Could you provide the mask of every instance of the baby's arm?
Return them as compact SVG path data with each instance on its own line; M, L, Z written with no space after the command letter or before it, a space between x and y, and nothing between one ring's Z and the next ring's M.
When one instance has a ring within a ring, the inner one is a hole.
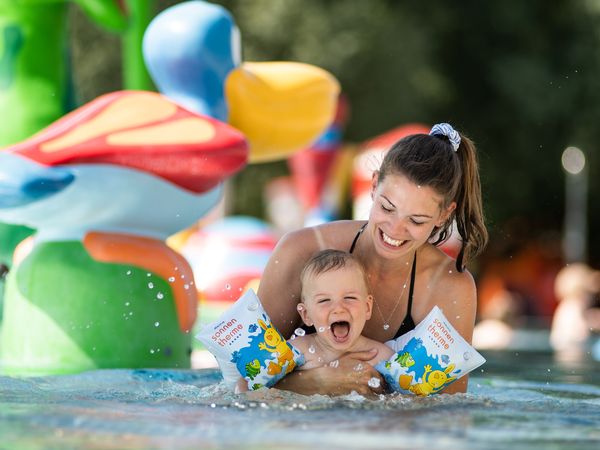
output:
M393 349L387 345L374 340L368 339L369 346L370 345L378 350L376 357L372 360L368 363L374 366L381 361L385 361L391 358L395 353Z
M310 346L314 344L314 335L306 335L304 336L298 336L293 340L289 342L299 351L304 355L305 362L302 366L296 367L296 370L305 370L314 368L313 361L313 354L309 352Z
M234 391L236 394L245 392L249 391L247 380L242 377L240 377L236 383Z

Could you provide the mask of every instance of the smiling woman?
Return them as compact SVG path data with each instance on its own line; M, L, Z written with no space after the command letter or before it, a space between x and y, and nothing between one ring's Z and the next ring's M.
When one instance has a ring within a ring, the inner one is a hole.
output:
M264 271L259 290L259 296L274 325L287 337L299 324L296 308L301 298L301 273L305 264L316 252L326 249L349 251L365 267L374 306L378 313L366 321L362 335L375 341L384 342L411 330L436 306L442 309L451 323L467 342L471 342L476 310L476 288L472 277L463 265L481 251L488 240L483 220L480 182L475 148L471 141L457 132L449 124L438 124L427 134L410 135L400 140L388 151L380 169L373 174L371 190L373 201L368 221L338 221L289 233L280 241ZM354 390L360 393L380 392L381 388L370 382L378 374L368 362L377 358L378 347L374 345L366 351L355 352L341 358L337 367L326 366L304 371L301 377L293 373L279 383L278 387L304 393L344 393ZM454 221L463 245L455 261L436 247L449 237ZM466 376L443 392L464 392L468 386Z

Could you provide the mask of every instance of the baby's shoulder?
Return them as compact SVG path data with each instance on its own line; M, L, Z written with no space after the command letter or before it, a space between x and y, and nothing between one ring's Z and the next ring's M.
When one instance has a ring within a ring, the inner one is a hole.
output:
M297 336L290 340L288 342L298 350L303 353L306 354L310 346L314 344L314 338L310 333L309 335Z

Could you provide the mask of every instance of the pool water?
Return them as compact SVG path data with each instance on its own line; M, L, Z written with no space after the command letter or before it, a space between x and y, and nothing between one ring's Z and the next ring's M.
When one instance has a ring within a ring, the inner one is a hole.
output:
M549 352L484 352L488 362L472 375L468 393L453 396L441 395L425 398L391 395L378 400L368 400L356 394L335 398L324 396L303 396L273 389L238 395L228 393L220 382L219 372L214 369L188 370L105 370L65 376L30 378L0 377L0 449L7 449L189 449L193 448L294 449L316 448L375 449L600 449L600 364L586 351L558 359Z

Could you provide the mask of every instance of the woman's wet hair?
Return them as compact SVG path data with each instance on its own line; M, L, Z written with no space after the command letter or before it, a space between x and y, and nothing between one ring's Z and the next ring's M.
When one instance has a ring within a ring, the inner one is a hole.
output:
M406 137L395 143L387 153L379 170L378 182L382 182L387 175L401 174L417 185L431 188L443 198L443 204L439 206L445 210L453 201L457 206L446 222L440 227L435 227L430 238L435 246L445 242L450 236L454 220L462 242L456 262L457 269L463 272L465 264L479 254L487 244L488 236L484 221L477 154L473 142L461 133L461 144L455 152L446 135L414 134Z

